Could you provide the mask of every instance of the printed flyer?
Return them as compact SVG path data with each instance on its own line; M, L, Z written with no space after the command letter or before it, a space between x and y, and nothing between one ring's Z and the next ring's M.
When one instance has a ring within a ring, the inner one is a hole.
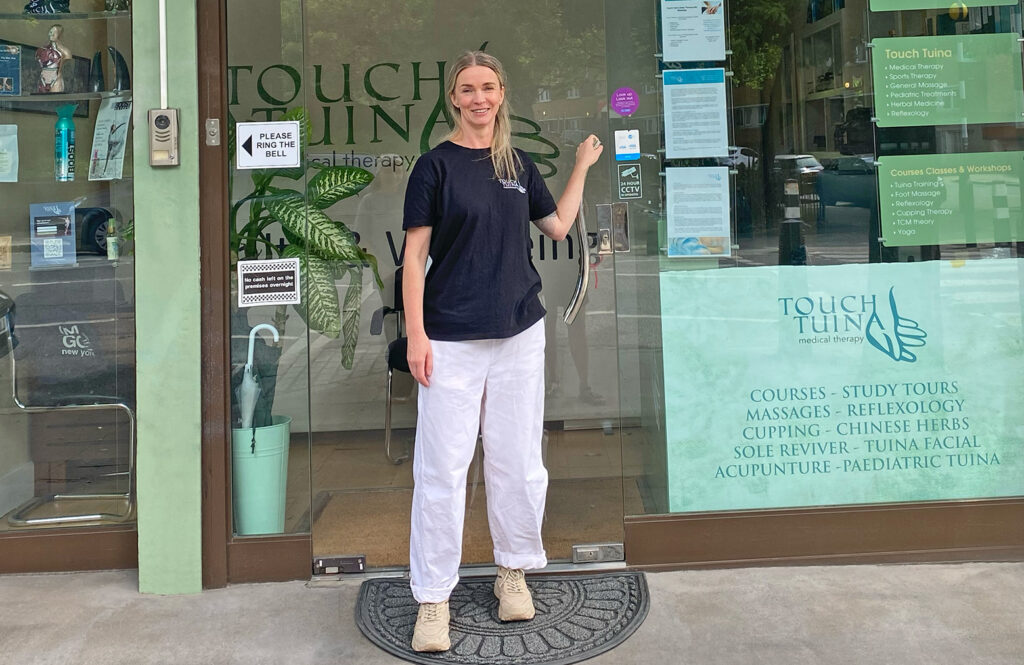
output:
M710 69L682 70L665 70L663 74L666 157L670 159L728 156L728 121L724 68Z
M957 0L953 3L948 0L870 0L870 9L875 12L926 9L939 9L947 11L956 18L956 12L961 11L969 7L984 7L1016 4L1015 0Z
M898 127L954 124L1017 123L1024 119L1024 92L1021 88L1022 72L1019 34L1009 33L955 35L876 39L872 41L872 70L876 91L875 102L879 127Z
M116 98L106 98L101 101L94 132L89 169L89 181L114 180L122 178L125 152L132 107L132 101Z
M1002 497L1024 495L1024 328L1023 323L1024 259L1007 259L819 266L779 266L660 273L664 344L665 414L670 511L685 512Z
M669 257L731 256L730 208L728 167L688 167L684 168L666 168L666 211L668 248L667 253Z
M910 246L973 243L1011 242L1024 240L1024 211L1022 207L1021 184L1024 173L1024 151L893 156L880 156L878 172L881 225L885 246Z
M30 203L30 224L31 268L43 268L73 265L77 263L76 245L75 206L74 202Z
M719 61L725 60L725 0L661 0L661 13L663 61L668 62Z
M0 44L0 96L21 96L21 47L16 45Z
M0 125L0 183L14 183L18 181L19 162L18 125Z

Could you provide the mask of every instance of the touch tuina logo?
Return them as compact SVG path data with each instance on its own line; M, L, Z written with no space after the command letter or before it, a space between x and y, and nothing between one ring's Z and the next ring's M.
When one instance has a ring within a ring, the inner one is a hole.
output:
M896 362L916 362L917 356L912 349L926 345L927 334L916 321L900 314L892 286L885 303L880 305L877 295L858 295L778 298L782 315L795 320L799 344L860 343L866 342Z
M900 315L894 295L894 287L890 287L888 298L888 307L879 312L877 305L869 318L866 334L868 342L877 349L896 361L916 362L918 356L909 349L925 346L927 334L916 321Z

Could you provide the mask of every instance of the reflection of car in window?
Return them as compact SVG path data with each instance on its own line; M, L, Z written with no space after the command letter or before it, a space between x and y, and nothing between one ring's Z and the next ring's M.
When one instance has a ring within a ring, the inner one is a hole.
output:
M813 155L805 154L781 154L775 156L773 160L773 169L777 175L784 179L795 178L805 182L813 182L818 174L824 167Z
M729 153L728 157L718 157L717 161L719 165L734 168L745 167L751 169L757 166L759 162L759 154L752 149L745 147L731 147Z
M874 156L869 154L855 157L840 157L831 163L818 174L818 189L821 206L833 206L842 203L864 208L873 208L877 201L876 190L877 186L874 162Z

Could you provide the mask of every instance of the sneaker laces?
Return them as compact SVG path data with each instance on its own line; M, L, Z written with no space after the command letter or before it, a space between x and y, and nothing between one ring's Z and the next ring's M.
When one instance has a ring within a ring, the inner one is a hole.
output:
M440 603L425 603L420 606L423 612L423 617L425 621L436 621L440 619Z
M508 590L513 593L522 593L525 580L525 576L522 570L516 569L507 569L506 573L503 579L503 583L507 586Z

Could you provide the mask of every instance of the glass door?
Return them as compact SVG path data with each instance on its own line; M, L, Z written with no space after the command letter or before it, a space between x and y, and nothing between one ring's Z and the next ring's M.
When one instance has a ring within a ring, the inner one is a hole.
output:
M395 273L401 259L403 198L408 174L419 155L440 142L449 129L443 88L446 66L464 50L483 49L501 59L508 70L515 145L531 153L554 196L559 196L573 164L576 144L593 132L610 144L605 15L601 3L576 0L537 3L510 16L507 4L387 0L379 2L305 2L304 102L311 121L309 158L324 167L354 167L373 177L365 189L325 211L351 231L369 257L359 283L338 280L338 297L347 309L343 333L336 339L311 336L309 352L312 501L310 518L314 558L363 555L368 568L407 566L416 390L409 374L395 371L389 389L386 353L389 343L401 335L400 314L395 313ZM597 226L613 201L611 149L588 179L585 210L592 253L583 268L587 278L585 304L570 327L562 319L580 275L580 243L576 237L554 244L534 228L532 258L544 281L547 343L547 383L544 448L550 478L544 534L549 560L571 561L574 545L622 542L623 489L620 423L614 252L607 232L603 248ZM493 560L486 513L486 493L479 447L467 478L463 562L486 564ZM390 427L385 423L390 399Z

